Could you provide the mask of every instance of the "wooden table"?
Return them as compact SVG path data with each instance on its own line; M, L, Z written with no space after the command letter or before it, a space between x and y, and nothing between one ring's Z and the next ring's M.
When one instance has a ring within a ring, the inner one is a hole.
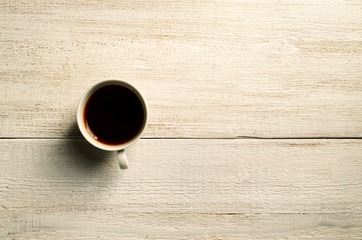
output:
M0 1L0 138L0 239L153 239L362 239L362 229L362 2L357 0L323 1L308 0L258 1L245 0L235 1L173 1L169 0L141 1L98 1L94 0L70 1L4 1ZM96 150L82 138L76 124L76 108L82 94L93 84L106 79L122 79L136 85L144 94L149 104L150 120L145 135L139 142L128 149L130 169L123 171L118 168L115 153Z

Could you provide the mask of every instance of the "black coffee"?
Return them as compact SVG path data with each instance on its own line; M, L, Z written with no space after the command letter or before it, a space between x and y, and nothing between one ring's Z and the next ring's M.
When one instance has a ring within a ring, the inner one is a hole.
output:
M144 110L143 105L138 96L131 90L125 87L117 85L108 85L96 90L88 99L84 109L84 122L88 132L95 139L103 144L112 145L117 145L125 143L134 138L142 129L144 122Z

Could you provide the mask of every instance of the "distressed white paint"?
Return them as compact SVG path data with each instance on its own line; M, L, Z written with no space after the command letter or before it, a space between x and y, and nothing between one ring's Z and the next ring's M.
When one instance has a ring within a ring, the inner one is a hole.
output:
M100 80L119 78L133 83L144 93L150 108L150 122L145 137L172 138L232 138L240 136L275 137L362 137L362 70L362 27L361 2L352 0L302 1L229 1L225 0L179 1L162 0L152 1L26 1L0 1L0 138L27 138L31 139L0 139L0 238L7 239L229 239L362 239L362 233L362 163L361 140L269 140L235 139L161 140L143 139L127 151L131 167L126 171L119 170L115 154L96 150L82 139L69 139L80 136L75 124L77 103L86 89Z
M0 197L1 201L0 222L0 236L40 239L46 237L57 239L64 237L83 239L101 238L106 239L141 239L147 236L151 239L238 239L242 238L259 239L277 239L285 236L293 239L302 236L322 239L326 237L333 239L344 237L358 240L362 235L362 209L361 140L204 140L160 140L142 139L128 150L130 167L126 172L119 169L115 154L97 150L82 139L54 140L0 140Z
M30 239L34 240L47 239L82 239L86 240L93 239L108 239L112 240L125 239L129 240L148 239L160 239L167 240L171 239L194 240L218 240L263 239L267 240L292 239L318 239L322 240L329 239L333 240L346 239L361 239L362 233L362 215L340 214L228 214L164 213L139 213L125 212L110 208L97 210L71 211L56 213L57 212L24 215L20 217L9 218L0 223L5 224L7 232L0 230L0 236L8 237L8 239Z
M225 137L248 136L271 137L360 137L362 132L362 73L361 69L362 54L362 18L360 1L225 1L173 1L169 0L145 1L32 1L1 1L0 6L0 137L66 137L78 134L69 130L74 120L77 103L85 90L98 81L114 78L124 79L138 86L147 98L150 108L150 123L145 136L150 137Z

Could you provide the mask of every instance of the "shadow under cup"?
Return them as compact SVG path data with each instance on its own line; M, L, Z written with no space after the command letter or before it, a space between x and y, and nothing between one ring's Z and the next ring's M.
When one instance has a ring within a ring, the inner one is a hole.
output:
M144 131L146 126L148 115L146 103L143 97L136 87L126 82L118 80L111 80L97 83L84 94L78 106L77 119L78 126L82 134L86 140L96 147L108 151L119 151L131 145L136 142Z

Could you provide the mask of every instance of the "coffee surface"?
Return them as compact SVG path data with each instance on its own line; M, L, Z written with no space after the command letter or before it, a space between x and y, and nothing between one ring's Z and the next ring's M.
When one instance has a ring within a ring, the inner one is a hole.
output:
M142 103L137 95L131 90L125 87L117 85L108 85L96 90L88 99L84 109L84 117L85 125L89 134L96 140L104 144L111 145L117 145L125 143L133 139L141 131L144 121L144 112Z

